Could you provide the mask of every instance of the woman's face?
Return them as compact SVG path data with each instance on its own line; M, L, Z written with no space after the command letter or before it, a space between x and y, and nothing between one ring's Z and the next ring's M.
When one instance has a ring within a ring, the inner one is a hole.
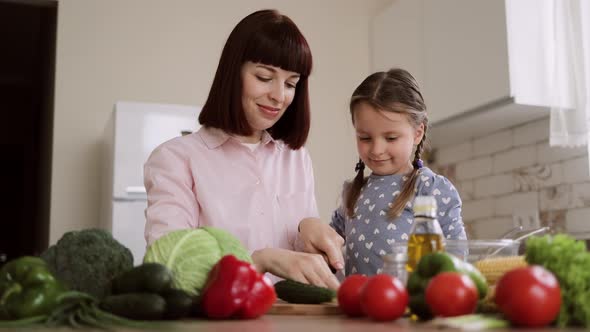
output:
M247 120L249 124L254 131L253 139L259 140L262 131L272 127L280 118L293 100L295 94L296 86L300 77L299 73L284 70L278 67L258 63L246 62L242 67L241 73L242 79L242 105Z

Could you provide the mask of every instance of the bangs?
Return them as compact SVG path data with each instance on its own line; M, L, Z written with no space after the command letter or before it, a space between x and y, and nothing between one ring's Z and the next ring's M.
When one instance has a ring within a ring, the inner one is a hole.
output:
M251 40L249 40L245 49L244 59L256 63L260 63L281 68L281 69L298 73L303 77L308 77L312 69L312 57L309 45L301 33L293 23L287 18L283 17L278 21L270 22L261 28L260 31L252 36Z

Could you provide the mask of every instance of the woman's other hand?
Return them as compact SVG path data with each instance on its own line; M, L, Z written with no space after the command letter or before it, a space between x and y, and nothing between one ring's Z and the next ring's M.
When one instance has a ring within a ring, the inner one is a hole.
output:
M299 225L299 232L297 248L304 252L321 254L326 256L330 265L334 267L336 270L340 270L344 268L344 261L342 252L342 248L344 245L344 240L333 228L316 218L306 218L301 221Z
M306 253L277 248L266 248L256 251L252 254L252 258L258 271L263 273L268 272L282 278L289 279L318 286L330 288L336 290L339 286L339 281L331 271L323 256L319 254Z

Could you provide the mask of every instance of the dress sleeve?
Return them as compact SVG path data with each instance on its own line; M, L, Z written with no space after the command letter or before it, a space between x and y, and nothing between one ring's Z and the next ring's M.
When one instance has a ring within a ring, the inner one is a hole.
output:
M151 155L144 166L144 183L147 194L148 206L145 212L146 217L145 236L148 245L163 235L174 230L190 228L195 228L199 226L199 208L193 188L194 180L189 168L188 159L176 146L159 146Z
M462 202L458 192L449 180L443 176L435 174L433 182L432 194L435 198L437 202L438 219L444 234L447 239L466 239L466 235L461 213Z

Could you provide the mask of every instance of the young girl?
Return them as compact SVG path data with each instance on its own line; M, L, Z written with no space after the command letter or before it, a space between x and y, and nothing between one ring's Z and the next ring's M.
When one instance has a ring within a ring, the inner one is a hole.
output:
M466 239L461 214L461 202L458 192L449 180L424 166L420 158L424 148L428 123L425 103L414 78L404 69L392 69L386 72L377 72L366 78L355 90L350 101L350 110L357 137L357 147L360 159L355 168L356 176L352 182L345 183L341 205L334 213L330 224L345 240L345 271L347 275L357 273L371 275L381 272L383 255L391 253L391 243L408 240L413 222L412 202L416 195L431 195L436 198L438 209L438 220L447 239ZM363 176L366 165L373 172L367 177Z

